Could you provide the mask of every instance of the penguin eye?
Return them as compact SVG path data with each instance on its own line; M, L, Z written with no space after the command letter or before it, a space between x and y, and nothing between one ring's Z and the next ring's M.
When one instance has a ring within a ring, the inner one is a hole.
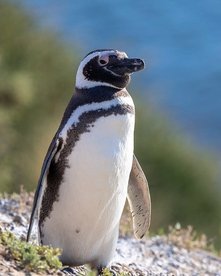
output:
M102 65L104 65L108 63L106 60L101 59L100 61L99 59L99 63Z
M108 64L109 60L109 56L107 55L102 55L104 56L100 56L98 60L98 64L101 66L104 66Z

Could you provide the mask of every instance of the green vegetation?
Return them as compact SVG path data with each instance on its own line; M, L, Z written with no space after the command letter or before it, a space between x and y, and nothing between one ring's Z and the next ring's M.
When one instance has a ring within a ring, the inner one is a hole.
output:
M0 0L0 24L1 28L0 43L0 133L1 137L0 152L1 159L0 168L1 178L0 189L8 192L19 191L20 185L24 185L26 189L31 190L35 187L44 154L54 133L66 104L70 97L73 89L74 72L75 64L75 56L51 33L39 29L28 14L17 4L8 4L13 2L9 1Z
M58 125L64 109L72 93L74 85L74 79L78 57L76 51L71 50L50 31L46 31L39 28L31 16L16 1L0 0L0 24L1 28L0 43L0 133L1 137L0 150L0 191L11 192L17 192L22 184L29 191L35 189L45 152ZM221 240L221 201L217 186L217 172L215 162L204 153L200 153L191 146L171 128L165 122L148 104L140 104L134 96L137 108L135 150L137 156L146 174L149 181L152 200L152 218L151 231L180 221L184 226L191 224L198 230L205 232L208 236L214 238L216 246Z
M39 273L43 272L47 272L49 274L54 272L62 267L62 265L58 258L61 253L62 252L58 249L51 248L47 246L43 246L33 245L24 241L22 241L17 238L11 233L0 229L0 237L1 255L8 260L15 262L16 266L19 270L23 270L27 272L31 272L30 271Z
M181 222L183 226L192 225L198 231L202 231L214 239L216 245L221 245L221 216L220 209L221 207L220 194L217 188L218 174L218 170L212 157L195 149L193 145L189 145L182 137L176 134L176 130L167 125L162 117L158 117L155 112L150 109L146 110L143 108L137 108L137 113L135 138L135 149L136 153L149 181L152 201L152 219L151 230L158 229L162 227L166 229L168 225L174 225L177 221Z

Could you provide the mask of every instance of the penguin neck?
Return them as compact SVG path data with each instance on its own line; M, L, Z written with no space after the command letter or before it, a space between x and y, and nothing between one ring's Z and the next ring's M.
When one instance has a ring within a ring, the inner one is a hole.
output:
M75 88L75 92L72 96L68 105L64 113L61 123L59 127L58 132L59 133L76 108L88 104L99 103L112 100L119 97L130 97L129 93L127 92L126 88L120 89L115 88L106 86L96 86L98 87L88 88Z
M76 87L75 89L75 93L76 97L84 98L84 101L87 102L98 102L107 101L117 97L124 96L129 96L129 94L126 89L127 88L116 88L108 86L101 86L103 85L89 88L80 88Z

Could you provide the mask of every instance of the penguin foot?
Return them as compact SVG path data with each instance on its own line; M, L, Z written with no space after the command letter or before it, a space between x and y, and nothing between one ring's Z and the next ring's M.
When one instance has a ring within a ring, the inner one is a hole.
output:
M77 275L76 272L77 271L73 271L75 270L71 267L66 267L62 269L61 268L61 272L65 274L66 275Z
M104 271L106 268L109 270L107 271L111 273L111 275L116 276L117 276L117 273L110 267L107 268L107 267L98 267L97 270L98 276L100 276L104 275Z

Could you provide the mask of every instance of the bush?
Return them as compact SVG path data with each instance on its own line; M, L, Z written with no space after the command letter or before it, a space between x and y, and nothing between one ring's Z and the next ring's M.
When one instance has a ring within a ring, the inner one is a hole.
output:
M20 185L24 185L28 190L32 190L35 186L38 178L43 157L51 138L52 134L55 130L59 121L67 101L71 96L71 92L73 89L75 61L75 57L66 46L50 32L40 30L36 25L32 18L26 13L20 5L1 0L0 3L0 24L1 28L0 45L0 119L1 138L0 153L1 158L0 169L1 178L0 186L0 190L10 192L19 191Z

